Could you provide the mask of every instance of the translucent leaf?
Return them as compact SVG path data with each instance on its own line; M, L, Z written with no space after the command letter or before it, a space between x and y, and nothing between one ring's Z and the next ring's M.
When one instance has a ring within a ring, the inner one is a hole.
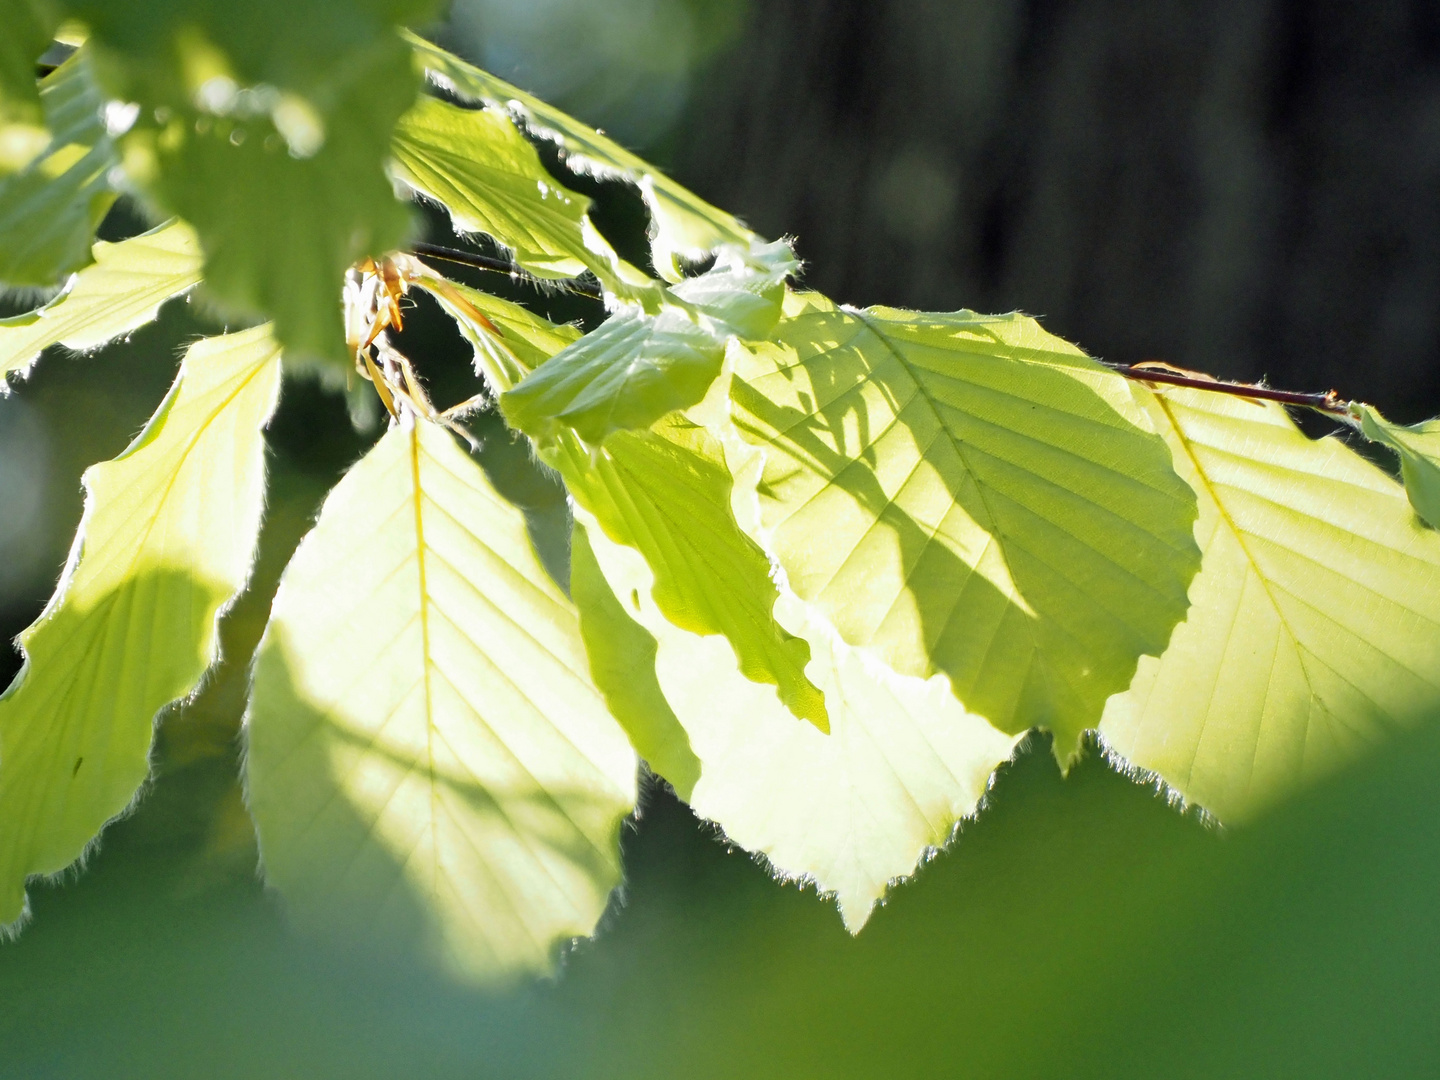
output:
M83 48L43 80L40 89L46 124L52 137L46 149L22 168L0 179L0 283L24 286L48 286L89 263L94 230L115 199L109 175L117 163L114 142L109 136L102 115L106 100L94 80L89 53Z
M571 495L596 516L609 538L640 550L656 573L655 599L670 621L700 635L724 634L733 644L745 677L777 687L779 697L794 714L827 729L824 698L803 673L810 654L804 642L776 626L770 613L777 595L765 554L736 528L729 506L731 479L718 441L694 424L678 415L661 421L652 432L618 432L593 453L566 431L544 444L541 457L560 472ZM669 731L658 711L648 720L645 714L657 699L629 673L640 661L622 654L604 635L628 633L598 593L586 592L580 575L571 588L584 619L588 618L587 642L597 683L644 757L683 793L689 774L664 756L653 758L654 748L667 740L646 734L648 722ZM466 291L458 308L446 305L473 342L492 389L503 390L578 332L572 327L558 327L505 302ZM471 302L499 324L506 336L502 347L464 308ZM638 636L634 649L648 648Z
M419 85L409 49L396 33L396 21L427 18L436 6L428 0L262 0L236 4L156 3L151 0L68 0L71 13L85 22L108 95L139 106L121 142L125 176L153 205L194 225L206 255L206 288L230 313L271 317L290 361L317 358L348 366L341 307L342 275L356 260L400 247L409 231L410 213L395 197L385 167L394 122L413 105Z
M1398 454L1406 490L1415 512L1432 527L1440 528L1440 419L1434 419L1412 426L1402 426L1387 422L1375 408L1359 404L1358 409L1362 430L1367 437L1390 448Z
M770 615L778 594L764 552L737 528L730 507L732 480L716 438L682 416L661 420L654 431L618 433L592 454L573 438L562 438L542 451L542 457L560 472L574 500L591 514L609 539L639 551L653 571L653 602L671 623L697 635L723 635L732 645L740 673L749 680L771 686L786 710L823 731L830 730L825 697L805 673L811 654L805 641L780 627Z
M501 398L501 408L512 425L540 440L569 429L594 446L616 431L647 428L666 413L699 404L720 372L727 341L734 337L764 339L780 317L785 276L798 267L787 244L780 242L717 264L712 270L670 289L670 301L653 314L637 306L628 306L544 364Z
M466 110L423 96L397 126L392 144L396 173L403 183L446 207L458 232L486 234L511 251L518 266L541 277L573 277L589 269L604 282L612 282L618 269L617 256L587 218L590 200L557 184L544 168L535 149L502 112L492 109Z
M1365 752L1390 731L1433 717L1440 706L1440 535L1416 520L1399 485L1334 438L1311 441L1298 430L1280 406L1176 388L1154 394L1150 411L1174 451L1176 467L1200 495L1196 536L1205 556L1190 590L1192 607L1160 659L1143 658L1130 690L1109 702L1100 730L1114 750L1225 820L1247 817L1284 793Z
M790 595L780 598L774 613L786 630L805 637L813 656L806 670L829 704L830 734L796 718L764 687L743 676L724 637L702 637L675 627L651 598L653 577L639 552L609 540L581 508L576 519L585 521L599 566L628 613L657 641L656 676L702 767L689 800L696 812L720 825L732 841L764 856L778 875L810 881L837 898L847 928L858 933L890 882L912 872L929 850L948 841L956 822L974 811L995 767L1011 755L1016 740L963 710L941 676L925 681L898 675L837 639L823 620Z
M610 711L625 730L633 746L654 771L669 781L680 797L689 800L701 767L687 736L664 696L655 674L656 642L654 637L630 617L603 577L583 526L576 523L571 537L571 594L579 614L581 631L593 678Z
M599 445L615 431L646 428L664 414L699 403L720 371L726 343L684 309L667 306L654 315L629 305L544 364L499 400L507 421L533 438L546 440L570 429L591 445Z
M681 280L679 259L700 260L714 250L731 244L747 250L757 238L733 217L707 203L601 133L506 82L472 66L415 35L407 36L432 79L464 100L502 107L517 115L531 131L558 144L571 167L579 171L626 179L639 187L653 218L652 255L657 271L672 282Z
M26 665L0 702L0 924L23 915L27 876L56 873L75 861L106 822L124 811L147 776L154 719L161 708L191 692L217 654L216 620L223 606L244 586L251 564L263 502L264 446L260 430L276 402L280 376L279 350L264 327L198 342L188 350L175 385L149 424L122 455L85 473L86 509L67 568L46 612L20 638Z
M94 264L78 272L60 295L35 311L0 321L0 374L25 373L45 348L57 344L76 351L94 349L153 320L164 302L193 288L201 279L201 254L192 230L182 222L173 221L142 235L117 243L97 242L93 248Z
M442 429L424 422L412 430L392 429L336 487L284 575L257 659L247 728L247 782L267 879L282 891L297 921L343 940L359 937L424 953L466 977L484 980L548 967L558 941L591 932L620 876L618 828L635 801L635 755L590 680L576 616L531 549L522 513L495 493L481 470Z
M1196 497L1176 475L1163 441L1151 430L1125 382L1024 317L839 309L815 296L794 298L770 345L734 350L733 412L740 436L763 450L753 534L778 561L794 591L828 617L846 642L867 648L901 674L923 677L943 671L966 706L1008 732L1043 724L1055 732L1056 756L1068 761L1083 730L1098 723L1106 698L1128 686L1140 654L1162 651L1187 606L1186 589L1199 561L1192 534Z

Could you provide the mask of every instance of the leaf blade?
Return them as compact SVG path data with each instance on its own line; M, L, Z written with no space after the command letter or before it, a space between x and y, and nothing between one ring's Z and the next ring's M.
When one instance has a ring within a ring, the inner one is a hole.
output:
M635 800L635 758L590 682L575 615L530 548L521 512L497 496L476 464L438 427L423 423L412 430L392 429L335 489L285 575L259 654L246 727L248 794L268 879L282 890L299 921L420 949L463 976L484 981L547 967L557 940L591 932L619 875L618 828Z
M1115 751L1137 766L1157 773L1182 794L1225 820L1248 818L1289 792L1365 751L1388 731L1415 721L1440 703L1440 539L1415 519L1399 486L1332 437L1312 443L1279 407L1193 390L1156 391L1151 408L1175 453L1176 463L1201 495L1196 533L1206 554L1191 589L1192 609L1162 656L1143 659L1131 688L1110 702L1099 730Z
M217 655L217 616L247 580L263 503L264 451L260 429L274 407L279 388L279 352L264 326L244 333L203 340L190 348L173 389L150 423L120 457L86 471L87 509L65 574L44 615L20 636L27 663L0 702L0 910L0 923L14 922L26 911L24 884L29 875L56 873L79 857L100 828L129 805L149 771L148 753L157 710L190 692Z
M1432 527L1440 528L1440 420L1432 420L1411 426L1396 425L1385 420L1379 411L1368 405L1359 405L1358 409L1362 432L1370 439L1391 449L1399 456L1405 488L1416 513Z
M24 375L46 348L58 344L77 352L94 349L153 320L164 302L189 291L201 281L201 256L195 234L183 222L172 221L141 235L118 243L96 242L91 265L78 272L65 292L36 311L0 321L0 375Z

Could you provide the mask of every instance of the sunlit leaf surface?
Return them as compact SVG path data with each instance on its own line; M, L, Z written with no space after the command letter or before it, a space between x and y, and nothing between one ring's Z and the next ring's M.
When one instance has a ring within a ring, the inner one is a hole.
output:
M478 465L442 429L424 422L412 430L393 428L337 487L285 573L257 659L247 727L247 785L267 879L281 891L296 920L325 934L420 952L466 978L488 980L548 967L561 940L591 932L620 876L618 841L621 820L635 805L635 755L591 682L576 615L529 545L522 513L495 493Z
M409 38L431 79L465 99L500 107L513 112L533 133L557 142L570 166L578 171L623 178L638 185L653 218L652 255L657 271L671 281L680 281L679 259L699 260L720 246L735 245L747 249L758 238L729 214L714 207L599 132L508 83L465 62L413 34Z
M398 179L422 195L445 206L457 231L486 234L511 252L518 266L541 277L573 277L589 269L604 282L612 282L618 266L614 252L588 219L589 200L557 183L542 166L536 151L502 111L494 109L462 109L424 95L397 125L392 146Z
M946 674L964 705L1010 733L1040 724L1054 730L1057 756L1068 761L1082 731L1097 724L1107 696L1128 686L1140 654L1160 652L1186 609L1186 589L1199 560L1192 535L1196 497L1176 475L1163 440L1150 431L1125 382L1024 317L841 309L814 295L792 298L772 343L734 351L733 413L740 436L763 452L754 536L776 558L796 593L830 619L844 640L867 649L903 675Z
M1226 820L1248 816L1290 790L1364 753L1393 731L1434 716L1440 705L1440 535L1415 517L1400 486L1334 438L1310 441L1279 406L1176 388L1155 392L1150 410L1174 452L1176 467L1199 494L1200 515L1195 532L1205 555L1190 591L1191 611L1160 658L1143 658L1130 691L1110 701L1100 730L1114 750L1136 765L1154 772L1186 797Z
M25 910L24 882L29 875L57 873L79 857L100 828L129 804L149 772L149 752L157 710L190 692L217 655L216 615L248 577L262 509L265 453L260 430L278 398L280 355L265 326L238 334L203 340L189 349L174 387L146 428L120 457L86 471L86 510L62 581L41 618L20 636L27 664L0 702L0 923L14 922Z
M726 638L693 634L670 623L653 600L654 577L639 552L609 540L591 519L586 526L598 562L620 605L657 642L656 671L660 685L702 767L688 800L696 812L720 825L729 839L764 857L779 876L813 881L821 891L835 895L847 928L858 933L891 881L911 873L928 850L947 841L957 821L973 813L995 767L1011 755L1016 741L960 707L942 676L928 680L900 676L848 646L792 596L780 598L775 614L787 631L804 637L812 653L806 674L824 694L829 716L829 734L794 716L767 688L742 675Z
M201 254L192 229L177 220L120 243L97 242L94 247L94 264L78 272L63 293L37 310L0 321L0 374L24 374L46 348L57 343L77 352L94 349L153 320L166 300L186 292L201 280Z

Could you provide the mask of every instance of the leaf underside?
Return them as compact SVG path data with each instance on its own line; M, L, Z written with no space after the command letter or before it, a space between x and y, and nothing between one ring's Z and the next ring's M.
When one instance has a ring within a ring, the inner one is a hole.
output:
M148 774L154 718L161 708L191 692L217 655L216 621L221 608L243 587L249 572L263 504L264 450L261 429L276 403L280 374L279 351L265 327L199 342L188 350L175 385L147 427L121 456L85 473L86 509L66 573L44 614L19 637L27 662L0 705L0 925L23 916L27 876L57 873L78 858L102 826L128 806Z
M813 296L793 297L771 343L735 352L734 423L742 439L760 452L746 528L782 567L793 590L830 619L844 640L874 653L902 675L947 674L961 702L1003 730L1017 733L1039 724L1054 731L1056 757L1068 762L1083 731L1098 723L1106 698L1128 686L1140 655L1160 652L1186 609L1186 589L1199 561L1192 534L1196 497L1174 472L1165 443L1149 429L1126 383L1023 316L935 315L880 309L853 312Z
M1412 426L1404 426L1390 423L1373 407L1360 405L1362 430L1368 438L1393 450L1399 457L1405 487L1415 512L1432 527L1440 528L1440 419L1434 419Z
M1388 734L1433 716L1440 705L1440 535L1416 519L1400 486L1333 437L1313 442L1299 431L1280 406L1175 388L1155 392L1149 409L1174 452L1175 466L1200 495L1196 536L1204 553L1202 567L1190 588L1191 612L1159 659L1143 658L1131 689L1109 702L1100 730L1115 751L1226 821L1247 818L1289 792L1369 750Z
M495 494L479 467L438 427L423 423L411 430L394 427L338 485L285 573L257 659L247 722L246 781L267 879L282 892L295 919L325 934L420 952L467 978L484 981L549 967L559 941L591 932L620 876L618 829L635 802L635 755L590 681L576 616L531 549L522 513Z

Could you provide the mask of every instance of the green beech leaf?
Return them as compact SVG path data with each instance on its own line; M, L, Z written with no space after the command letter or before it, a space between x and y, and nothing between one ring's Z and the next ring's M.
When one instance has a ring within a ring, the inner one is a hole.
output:
M421 63L435 82L463 99L511 110L534 134L557 142L570 166L578 171L625 179L637 185L652 215L652 256L657 270L669 281L681 280L680 259L699 260L717 248L733 245L747 250L758 238L732 216L714 207L599 132L508 83L473 66L417 36L407 35Z
M824 697L805 675L809 646L776 625L770 613L777 595L764 553L736 528L729 505L732 482L719 443L696 424L678 415L658 422L654 431L617 432L593 453L566 431L543 444L542 459L560 472L571 495L596 516L609 538L640 550L656 574L655 599L672 623L701 635L723 634L732 644L745 677L776 687L779 698L793 714L828 730ZM638 662L605 637L622 624L598 593L585 591L578 575L572 589L580 611L597 683L642 755L683 794L691 779L676 739L656 736L653 731L673 731L651 707L657 698L629 672ZM552 325L520 308L469 290L458 294L445 282L437 294L475 345L477 360L493 391L503 391L578 334L574 327ZM500 344L463 308L473 305L498 324L506 336ZM644 638L636 637L636 650L645 651Z
M633 746L655 772L668 780L680 797L689 800L701 770L685 732L665 698L655 675L656 639L630 616L604 579L583 526L577 523L572 531L570 591L579 614L581 631L594 683L604 696L609 710L625 730Z
M57 13L49 0L9 0L4 9L4 33L0 35L0 127L10 124L34 125L42 122L42 108L36 85L36 63L49 46L57 21Z
M646 428L667 413L700 403L719 373L730 338L764 339L781 315L785 276L798 266L787 244L780 242L723 260L707 273L688 280L670 290L671 301L654 314L636 306L627 307L552 358L501 398L502 411L511 424L537 439L548 439L569 428L591 445L599 445L615 431Z
M779 876L809 881L837 898L847 928L857 933L891 882L912 872L929 850L948 841L957 821L974 812L995 767L1011 755L1016 740L964 710L940 676L929 680L899 676L869 656L843 645L818 613L787 594L777 602L774 614L787 631L805 638L813 656L806 670L829 705L830 734L794 717L767 689L743 675L725 638L692 634L670 623L651 596L654 578L640 552L609 540L581 506L576 519L584 523L598 563L618 602L657 642L656 676L702 767L689 799L696 812L720 825L730 840L763 856Z
M825 697L805 673L811 655L807 642L780 627L770 614L778 596L764 552L737 528L730 507L732 482L719 441L683 415L658 422L654 431L618 433L593 454L572 437L559 439L542 451L542 459L558 470L575 501L589 512L610 540L638 550L653 570L653 602L672 624L696 635L723 635L733 649L740 674L756 683L773 685L779 700L790 713L824 731L830 730Z
M465 977L483 980L548 967L559 940L591 932L620 876L619 827L635 802L636 760L590 680L576 614L531 549L522 513L495 493L480 467L439 427L423 422L412 429L393 428L336 487L284 575L257 658L247 730L247 784L267 879L283 893L297 921L341 938L358 936L424 953Z
M1055 752L1063 763L1075 752L1081 732L1098 723L1106 698L1128 686L1140 654L1160 652L1187 608L1186 589L1199 561L1192 534L1196 497L1176 475L1164 442L1152 431L1124 381L1024 317L839 309L819 297L794 297L770 344L734 351L733 411L739 435L763 451L752 534L778 562L798 596L817 605L848 643L866 647L901 674L923 677L943 671L966 706L1011 733L1042 724L1055 732Z
M0 702L0 923L13 922L24 914L26 877L59 872L79 857L105 823L125 810L146 778L156 711L191 692L217 655L216 617L245 583L251 564L263 501L264 447L260 430L276 403L280 376L279 350L264 326L243 333L199 341L188 350L175 385L146 428L122 455L85 473L86 509L64 576L44 614L20 636L26 665Z
M519 132L504 113L494 109L466 110L424 95L397 125L392 145L397 178L421 194L445 206L458 232L486 234L511 251L518 266L540 277L573 277L589 269L603 282L614 282L618 269L618 257L588 219L589 199L560 186L545 170L534 147Z
M1369 439L1388 447L1399 455L1405 488L1415 512L1432 527L1440 528L1440 417L1409 427L1387 422L1375 408L1364 404L1356 406L1362 430Z
M94 264L78 272L60 295L35 311L0 321L0 374L25 373L45 348L58 344L75 351L90 351L155 319L163 302L191 290L201 279L201 254L193 231L182 222L173 221L146 233L118 243L96 242L93 251Z
M668 305L654 316L637 307L627 307L542 365L499 400L507 421L533 438L548 439L570 429L591 445L599 445L615 431L645 428L666 413L699 403L718 374L724 357L725 341L686 310Z
M82 48L41 82L40 92L50 139L47 147L25 165L0 179L0 282L10 285L48 286L89 263L93 233L115 198L110 176L118 162L103 116L106 101L94 78L89 50Z
M1416 520L1399 485L1334 438L1312 441L1299 431L1280 406L1178 388L1156 392L1150 409L1173 451L1176 467L1199 494L1198 540L1204 553L1202 569L1190 587L1191 611L1159 659L1143 658L1130 690L1109 702L1100 730L1114 750L1136 766L1155 772L1183 795L1226 820L1248 817L1286 792L1365 752L1389 732L1433 717L1440 706L1440 535Z
M102 83L110 96L139 106L134 125L121 139L124 175L152 206L192 223L203 244L207 292L238 317L269 316L291 362L317 358L349 366L341 308L342 274L359 258L384 254L405 242L410 213L395 197L385 167L394 122L413 105L419 86L409 49L396 32L397 22L428 17L436 6L429 0L254 0L228 4L183 0L67 0L70 13L85 23Z

